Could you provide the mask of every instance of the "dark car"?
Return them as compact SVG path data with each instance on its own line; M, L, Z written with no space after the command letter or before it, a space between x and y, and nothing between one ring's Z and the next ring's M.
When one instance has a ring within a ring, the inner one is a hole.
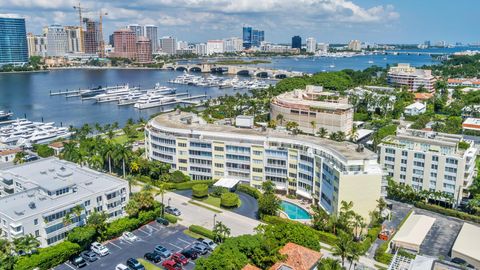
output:
M36 156L34 155L28 155L26 156L22 159L26 162L34 161L40 159Z
M133 258L129 258L126 263L129 268L133 270L143 270L145 269L143 265L137 260Z
M162 257L157 253L153 252L149 252L145 254L144 257L146 260L156 263L160 262L162 259Z
M81 268L87 266L87 264L86 262L82 257L78 256L74 256L70 258L70 263L74 266L78 268Z
M474 268L474 266L469 264L463 259L456 257L451 260L451 262L452 262L459 265L466 266L470 268Z
M186 249L182 251L181 250L181 254L182 254L186 257L192 260L194 260L198 258L198 252L193 249L189 248L191 249Z
M81 252L80 256L86 261L89 262L93 262L97 260L98 258L95 252L88 250L89 251L85 251Z
M198 254L202 254L203 255L207 253L208 253L208 247L205 245L199 242L196 242L192 247L193 251L194 249Z
M159 217L155 220L160 224L161 224L165 226L168 226L169 225L169 221L161 217Z

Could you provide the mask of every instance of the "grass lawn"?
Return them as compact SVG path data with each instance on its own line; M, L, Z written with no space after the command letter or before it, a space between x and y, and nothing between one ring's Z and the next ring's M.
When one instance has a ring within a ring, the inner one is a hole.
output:
M158 267L151 263L141 258L137 258L138 261L144 266L146 270L160 270L163 268Z
M227 209L222 207L221 208L220 202L221 204L221 199L218 197L208 196L207 198L201 199L194 198L192 199L197 200L210 205L220 208ZM239 203L237 207L239 207L241 204L241 200L239 200Z
M202 235L198 234L193 232L188 229L187 229L183 231L184 234L193 238L197 239L203 237Z
M128 138L127 135L124 134L119 136L114 137L112 140L117 143L123 144L129 141L129 140L133 140L136 141L141 140L145 138L143 132L137 132L137 134L135 138Z

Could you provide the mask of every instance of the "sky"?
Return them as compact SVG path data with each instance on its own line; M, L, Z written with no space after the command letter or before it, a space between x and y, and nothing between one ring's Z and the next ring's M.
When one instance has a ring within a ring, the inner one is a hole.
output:
M421 43L426 40L434 42L442 40L449 42L480 42L480 29L477 16L480 9L480 0L81 0L81 5L91 10L86 16L97 18L100 10L109 14L104 19L104 32L106 36L115 30L124 27L128 24L156 24L159 28L159 36L173 36L180 40L198 42L235 36L241 37L242 25L250 25L265 32L265 40L278 43L290 43L292 35L300 35L304 40L308 37L315 37L317 42L336 43L345 43L352 39L373 43ZM0 14L18 15L26 18L28 32L40 34L42 27L52 24L71 25L78 25L78 15L73 7L80 0L0 0Z

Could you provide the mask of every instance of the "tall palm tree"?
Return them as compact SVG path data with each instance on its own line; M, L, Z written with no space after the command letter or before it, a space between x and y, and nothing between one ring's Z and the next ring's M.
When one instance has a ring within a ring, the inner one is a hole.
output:
M333 255L341 257L342 267L346 266L345 265L345 260L350 254L352 248L353 242L350 236L346 233L342 231L340 231L336 244L333 247Z
M310 124L312 128L312 134L315 135L316 123L316 121L312 120L311 122L310 120Z
M329 258L325 258L321 260L320 261L318 269L321 270L343 270L343 268L340 264L340 263L337 259Z
M352 128L349 135L351 141L356 142L358 139L358 128L356 124L353 124Z
M131 156L131 152L128 145L126 144L121 145L116 143L113 156L114 158L117 162L121 160L122 162L123 178L127 177L126 176L126 163Z
M113 172L112 171L112 165L111 167L112 160L114 153L113 145L109 142L108 142L104 144L102 150L102 154L105 160L106 159L108 161L109 173Z
M328 133L327 129L323 127L322 127L317 131L317 135L322 138L325 138Z
M96 153L88 158L88 165L92 168L98 170L102 169L104 165L104 158Z
M129 191L131 195L132 193L132 185L134 185L138 182L133 175L128 175L126 178L127 181L129 186Z
M28 235L15 239L13 243L16 251L22 250L28 253L29 253L34 250L40 246L40 243L36 237L31 234L28 234Z
M352 265L354 262L358 262L359 258L360 258L361 252L357 244L353 243L350 248L349 253L347 257L347 259L350 263L349 268L349 270L351 269Z

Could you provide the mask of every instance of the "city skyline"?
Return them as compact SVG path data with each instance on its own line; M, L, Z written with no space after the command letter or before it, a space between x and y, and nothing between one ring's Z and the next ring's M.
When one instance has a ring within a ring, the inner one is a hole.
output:
M265 40L281 43L288 43L293 35L299 35L303 38L314 37L318 42L345 43L352 39L360 39L368 42L387 43L420 43L425 40L455 42L478 42L479 30L469 26L469 14L473 15L476 6L480 7L480 3L464 2L456 3L455 9L465 15L460 18L438 20L434 18L450 18L450 2L446 0L435 1L435 8L431 8L433 1L424 1L420 3L407 3L403 1L393 0L383 3L372 0L329 0L325 1L313 0L304 1L298 8L288 1L273 1L260 4L249 0L233 2L219 0L205 1L160 1L146 2L141 0L131 3L103 1L101 3L88 0L80 3L91 10L90 17L97 19L100 9L108 14L104 19L104 34L110 33L129 24L153 24L159 26L159 36L174 36L179 40L186 40L190 42L196 42L241 35L241 26L245 24L251 25L266 32ZM53 24L78 25L78 15L72 6L77 2L62 0L48 1L38 0L15 2L0 1L4 8L0 15L12 14L26 18L27 32L41 33L42 27Z

